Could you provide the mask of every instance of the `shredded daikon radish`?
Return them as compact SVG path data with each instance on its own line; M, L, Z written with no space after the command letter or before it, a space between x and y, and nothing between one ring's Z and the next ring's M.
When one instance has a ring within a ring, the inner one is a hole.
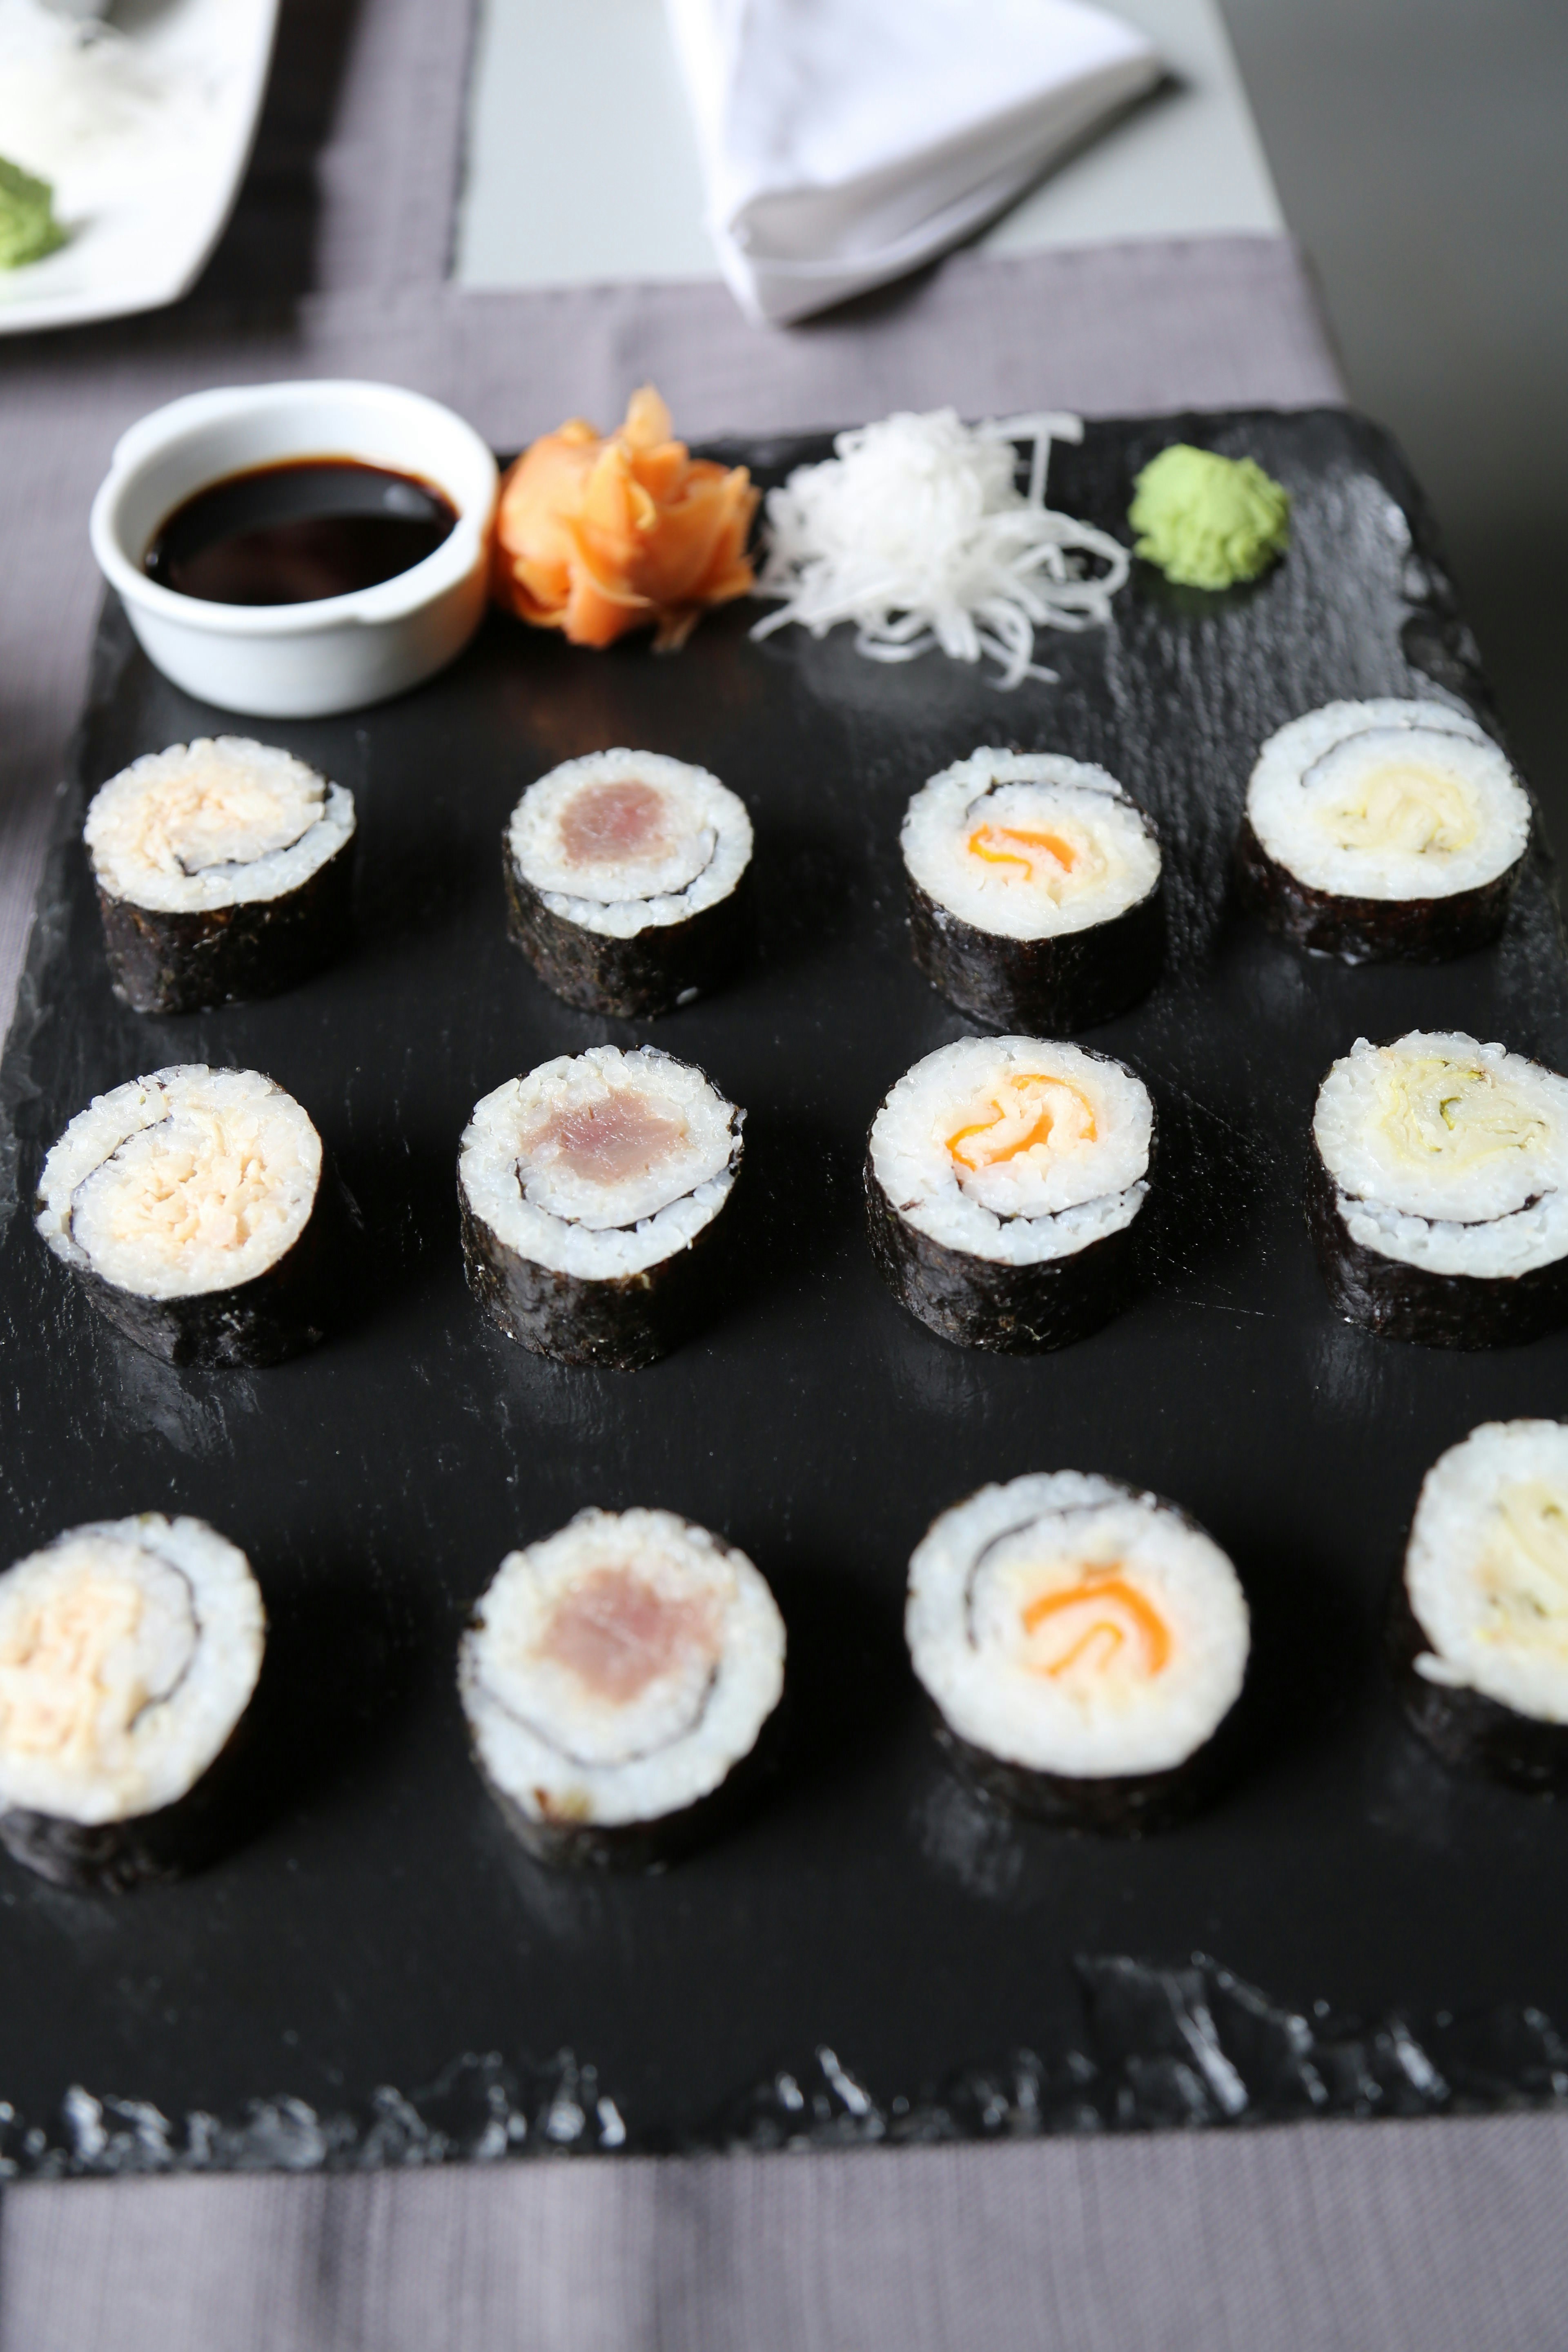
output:
M912 659L935 647L972 664L986 655L1002 667L1001 686L1014 688L1026 677L1055 678L1031 660L1037 626L1079 629L1110 619L1111 599L1129 575L1129 553L1108 533L1045 506L1045 485L1052 439L1081 440L1082 420L1064 414L1016 416L968 427L950 408L927 415L901 414L837 436L834 458L798 469L766 499L769 551L754 593L783 600L752 632L758 638L795 621L819 638L839 622L855 622L859 652L887 663ZM1020 493L1016 484L1016 443L1032 447L1028 489Z

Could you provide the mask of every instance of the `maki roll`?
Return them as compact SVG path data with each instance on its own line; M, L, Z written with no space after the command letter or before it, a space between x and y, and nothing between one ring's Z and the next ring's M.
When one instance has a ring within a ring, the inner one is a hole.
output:
M1236 854L1239 895L1252 912L1297 945L1356 962L1369 961L1440 961L1490 943L1500 931L1525 859L1531 827L1531 801L1498 746L1470 716L1436 703L1379 699L1331 704L1289 724L1267 740L1251 777Z
M226 1838L237 1781L235 1735L258 1682L267 1628L261 1596L243 1552L197 1518L151 1513L74 1529L0 1575L0 1841L16 1859L59 1885L121 1890L147 1879L178 1876L207 1861Z
M731 1194L741 1164L742 1113L700 1071L657 1049L601 1046L554 1059L494 1090L477 1104L461 1142L458 1185L464 1258L470 1287L510 1339L561 1361L626 1370L647 1366L689 1334L711 1303L715 1289L715 1224Z
M36 1204L37 1230L99 1312L125 1337L173 1365L256 1368L279 1362L324 1337L338 1202L317 1130L298 1102L261 1073L175 1066L112 1088L75 1117L46 1158Z
M767 1583L750 1559L717 1537L666 1510L637 1509L616 1513L589 1508L553 1536L507 1557L479 1603L459 1650L458 1687L480 1771L510 1827L537 1861L573 1868L658 1867L713 1832L746 1793L761 1735L783 1692L785 1629Z
M83 836L90 854L114 993L139 1013L180 1013L277 992L311 975L346 942L355 814L353 796L283 750L240 738L201 739L141 758L101 787L89 808Z
M1389 1622L1389 1646L1401 1701L1411 1723L1444 1757L1527 1789L1558 1790L1568 1785L1568 1427L1552 1421L1485 1423L1441 1456L1424 1480Z
M910 803L901 833L914 959L928 980L961 1009L1002 1029L1051 1034L1068 1033L1110 1019L1145 996L1158 974L1164 943L1160 849L1151 824L1107 771L1066 757L983 750L930 780Z
M1232 1563L1207 1535L1174 1506L1101 1476L1068 1471L1028 1475L986 1487L939 1516L911 1557L905 1632L915 1673L934 1706L939 1739L963 1772L1009 1810L1060 1824L1129 1834L1169 1824L1210 1794L1224 1760L1215 1738L1242 1689L1249 1649L1249 1611Z
M750 906L745 885L752 847L752 824L743 802L701 768L648 752L616 749L560 765L530 786L513 812L503 844L510 935L547 986L568 1003L596 1013L650 1018L693 1000L726 978L748 942Z
M865 1173L872 1253L898 1300L933 1331L957 1344L1024 1354L1060 1347L1098 1328L1125 1305L1136 1279L1135 1224L1149 1191L1155 1114L1146 1087L1120 1062L1070 1045L1007 1037L960 1040L930 1055L900 1079L885 1098L871 1129Z
M1568 1320L1568 1080L1520 1055L1461 1034L1416 1032L1378 1047L1363 1039L1332 1066L1318 1094L1308 1180L1307 1216L1331 1301L1341 1318L1380 1336L1453 1348L1475 1349L1531 1339Z

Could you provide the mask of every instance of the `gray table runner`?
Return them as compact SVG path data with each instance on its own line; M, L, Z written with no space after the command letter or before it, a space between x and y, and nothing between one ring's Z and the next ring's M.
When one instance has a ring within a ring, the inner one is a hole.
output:
M523 2346L583 2352L1039 2347L1051 2352L1265 2352L1374 2344L1388 2352L1554 2352L1563 2342L1568 2124L1540 2116L713 2161L574 2160L354 2178L230 2178L30 2185L7 2191L0 2215L0 2352L71 2352L101 2340L121 2352L335 2352ZM160 400L216 382L332 373L393 378L447 398L502 446L580 412L608 424L637 382L657 380L690 435L804 427L949 401L969 414L1047 404L1099 413L1337 399L1340 382L1298 256L1263 237L1099 247L1001 261L971 256L785 337L748 329L717 285L573 289L552 294L462 295L443 283L458 171L468 15L455 0L286 0L273 89L245 198L201 291L174 313L0 347L0 1020L7 1015L50 806L84 679L98 583L84 542L85 510L118 432Z

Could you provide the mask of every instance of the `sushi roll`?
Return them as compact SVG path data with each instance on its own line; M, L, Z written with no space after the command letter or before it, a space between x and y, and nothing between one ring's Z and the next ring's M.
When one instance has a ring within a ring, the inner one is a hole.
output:
M201 739L140 758L100 788L88 811L83 835L91 859L114 993L139 1013L180 1013L278 992L311 975L343 947L347 937L355 812L353 795L281 749L238 738Z
M36 1204L37 1232L77 1280L90 1304L122 1335L173 1365L249 1368L274 1364L321 1340L338 1264L340 1201L312 1121L292 1097L261 1073L175 1066L114 1087L75 1117L46 1158Z
M715 1226L741 1168L742 1113L700 1071L657 1049L601 1046L551 1061L496 1089L477 1104L460 1146L458 1188L464 1258L470 1287L509 1338L556 1360L625 1370L647 1366L689 1334L712 1302L716 1270Z
M575 1868L657 1868L717 1830L749 1791L761 1736L783 1693L786 1633L767 1582L745 1556L706 1530L662 1509L588 1510L550 1538L508 1556L479 1604L459 1652L458 1687L479 1769L510 1827L537 1861Z
M962 1772L1011 1811L1064 1825L1129 1834L1169 1824L1211 1794L1225 1760L1216 1738L1241 1691L1249 1651L1248 1609L1233 1564L1207 1535L1173 1505L1100 1476L1065 1470L989 1486L938 1517L910 1559L905 1632L914 1671L935 1708L938 1738Z
M962 1039L926 1056L892 1087L872 1125L865 1175L873 1255L898 1300L933 1331L956 1344L1023 1354L1058 1348L1096 1330L1125 1305L1136 1279L1136 1222L1148 1193L1153 1150L1154 1108L1142 1082L1112 1058L1066 1044L1007 1037Z
M1390 1651L1402 1704L1414 1727L1449 1761L1475 1766L1519 1787L1549 1791L1568 1788L1568 1426L1549 1420L1484 1423L1441 1456L1424 1480L1390 1619Z
M512 814L503 845L510 935L547 986L568 1003L593 1013L648 1018L690 1002L723 981L742 955L749 938L749 872L753 833L744 803L707 771L655 753L617 749L565 762L531 784Z
M1332 1066L1318 1094L1308 1178L1307 1218L1332 1307L1342 1318L1382 1337L1471 1349L1530 1340L1568 1320L1568 1079L1499 1045L1459 1034L1416 1032L1376 1047L1363 1039Z
M1524 864L1531 829L1531 802L1500 750L1470 716L1436 703L1379 699L1334 703L1291 722L1266 741L1251 777L1237 850L1237 889L1245 905L1294 944L1356 962L1369 961L1440 961L1487 945L1500 934Z
M14 1857L58 1885L121 1890L148 1879L176 1877L209 1860L231 1831L240 1764L236 1736L260 1675L267 1624L261 1598L244 1553L197 1518L151 1513L74 1529L0 1575L0 1840Z
M1105 770L1061 756L983 750L931 779L911 799L901 833L912 954L928 980L962 1010L1003 1030L1048 1034L1068 1034L1110 1019L1142 999L1159 975L1164 932L1160 847L1149 820Z

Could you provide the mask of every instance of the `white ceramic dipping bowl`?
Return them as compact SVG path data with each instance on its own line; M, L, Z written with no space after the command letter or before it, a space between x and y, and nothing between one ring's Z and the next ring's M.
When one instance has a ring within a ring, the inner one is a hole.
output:
M211 390L186 396L146 415L121 436L91 510L90 541L99 566L123 603L133 631L154 665L186 692L226 710L264 717L314 717L371 705L421 682L456 656L475 633L485 610L489 533L498 485L496 460L479 435L451 411L419 394L368 381L309 381ZM142 566L148 543L173 510L201 488L235 473L300 457L354 459L417 477L445 494L458 517L446 541L411 569L364 591L300 604L255 606L212 603L181 594L150 579Z

